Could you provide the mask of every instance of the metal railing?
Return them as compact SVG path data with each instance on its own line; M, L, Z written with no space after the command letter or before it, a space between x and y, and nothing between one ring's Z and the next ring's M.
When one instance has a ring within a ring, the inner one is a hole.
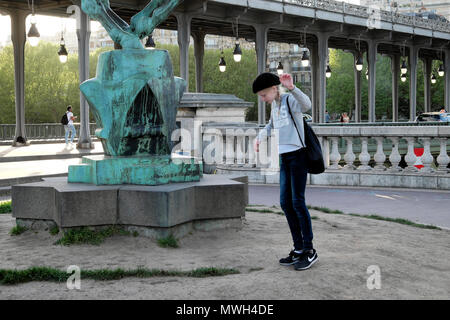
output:
M64 126L60 124L56 123L43 123L39 124L25 124L26 138L29 140L55 140L64 139L65 133ZM15 136L15 124L0 124L0 141L12 141ZM93 138L94 136L96 128L96 123L90 123L90 133ZM74 124L78 136L80 131L80 126L79 122Z

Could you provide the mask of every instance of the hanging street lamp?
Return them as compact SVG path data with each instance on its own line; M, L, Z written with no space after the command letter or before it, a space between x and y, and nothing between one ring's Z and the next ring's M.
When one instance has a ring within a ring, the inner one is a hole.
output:
M307 51L305 50L303 53L303 55L301 60L301 64L304 68L305 67L309 66L310 61L309 60L309 56Z
M363 61L361 53L359 51L357 60L355 64L357 71L361 71L363 68Z
M66 49L64 39L62 35L60 43L60 48L58 52L60 62L62 63L66 63L68 58L68 53Z
M401 67L401 72L402 74L406 74L407 72L407 68L406 61L407 60L403 59Z
M408 79L407 78L406 73L403 73L401 76L401 81L404 82Z
M327 65L326 72L326 77L329 78L331 77L331 69L329 65Z
M442 77L443 75L444 77L444 73L445 73L443 64L440 64L440 66L438 70L438 75Z
M156 46L155 42L154 41L152 35L149 35L147 38L145 45L145 47L147 50L151 50L155 48Z
M284 70L283 71L283 66L281 62L282 61L280 61L277 67L277 71L278 75L279 75L283 74Z
M220 72L225 72L226 70L226 63L224 57L223 51L222 50L221 55L222 55L219 62L219 68Z
M39 41L40 35L36 26L36 21L34 9L34 0L32 0L32 9L31 26L29 30L27 35L29 42L32 47L36 47L38 45Z
M235 48L233 52L233 57L235 62L240 62L242 57L242 53L239 42L237 41L236 40Z
M242 51L240 47L239 39L238 34L238 19L236 19L236 36L235 47L233 53L233 57L235 62L240 62L242 57Z

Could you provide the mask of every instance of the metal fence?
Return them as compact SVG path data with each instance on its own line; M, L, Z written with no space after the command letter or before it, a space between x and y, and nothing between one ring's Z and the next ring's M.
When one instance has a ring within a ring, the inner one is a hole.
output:
M43 123L39 124L26 124L25 127L26 132L26 136L28 140L51 140L64 139L65 133L64 126L60 124L56 123ZM0 124L0 141L12 141L15 136L15 124ZM96 127L96 123L90 123L90 133L93 138L95 133ZM80 126L79 122L74 124L78 136L80 131Z

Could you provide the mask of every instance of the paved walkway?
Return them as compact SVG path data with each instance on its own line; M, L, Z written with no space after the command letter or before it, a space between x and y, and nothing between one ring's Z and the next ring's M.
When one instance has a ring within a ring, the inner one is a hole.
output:
M75 144L73 145L67 145L64 143L38 144L32 144L28 146L17 147L0 145L0 162L20 161L29 160L43 160L59 158L68 158L79 157L91 154L99 154L103 153L101 142L93 142L94 146L94 149L77 149Z

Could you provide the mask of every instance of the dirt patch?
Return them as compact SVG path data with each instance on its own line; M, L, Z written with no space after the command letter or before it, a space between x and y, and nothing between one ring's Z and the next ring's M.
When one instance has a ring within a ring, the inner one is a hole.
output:
M134 269L140 266L151 269L178 270L187 271L202 267L233 268L239 270L241 274L206 278L154 278L148 279L130 278L114 281L81 280L81 290L68 290L65 283L34 282L11 286L0 286L0 299L450 299L450 231L421 229L394 223L344 215L325 214L311 209L311 215L319 218L313 220L314 244L320 260L310 270L296 271L291 267L279 266L278 260L289 252L292 242L286 221L282 215L271 213L247 212L242 229L232 229L210 232L195 232L178 240L179 248L160 248L156 241L144 237L114 236L98 246L87 245L61 246L52 245L59 236L53 236L47 231L28 231L18 236L10 236L9 232L16 222L9 214L0 215L0 269L23 269L33 266L46 266L66 270L69 265L76 265L83 269L121 268ZM366 272L371 265L380 269L381 288L369 290L367 284L367 279L373 275Z

